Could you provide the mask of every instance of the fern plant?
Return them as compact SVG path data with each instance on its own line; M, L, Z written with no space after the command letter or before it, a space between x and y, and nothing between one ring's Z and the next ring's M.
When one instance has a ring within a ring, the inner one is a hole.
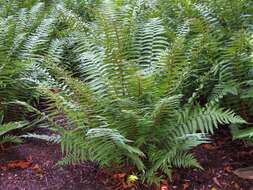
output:
M191 82L186 85L184 89L184 94L190 97L190 102L198 102L204 105L211 101L218 103L225 107L232 109L246 120L251 121L251 98L245 94L251 89L248 81L252 81L252 76L251 72L252 68L252 24L252 1L208 1L174 1L170 3L160 0L156 6L160 9L159 13L166 21L169 38L174 39L175 34L181 33L187 39L185 42L189 52L187 56L187 60L191 65L191 74L183 83ZM248 126L242 125L238 128L242 129Z
M171 41L161 19L157 18L157 14L147 15L143 6L148 6L144 3L117 4L112 1L107 1L102 4L104 12L99 12L95 21L87 28L88 32L74 32L67 37L53 40L46 53L40 59L41 65L51 77L39 85L38 89L41 93L49 98L49 107L45 113L50 123L58 129L61 135L61 144L65 157L60 163L65 164L88 160L97 161L102 165L112 166L120 166L129 165L134 166L134 171L139 173L142 177L150 183L158 183L161 178L171 175L172 169L176 167L201 167L189 150L196 145L208 141L207 134L212 133L219 124L242 124L246 122L232 111L220 108L216 101L198 102L198 94L203 89L198 86L199 82L205 82L214 70L215 66L209 66L201 70L197 68L199 63L192 64L201 53L196 51L198 46L189 49L187 30L178 32L175 38ZM200 80L193 84L185 82L195 77L191 69L201 76L200 72L207 71L208 76L203 75ZM63 112L66 119L63 125L52 119ZM195 38L196 44L203 44L209 36ZM211 44L201 49L202 53L208 48L212 48ZM65 56L71 54L71 60Z
M242 107L252 98L249 91L251 78L252 61L251 57L252 45L248 39L252 38L251 13L252 2L248 0L239 1L235 0L215 1L207 0L203 1L175 0L170 1L160 0L115 1L111 0L101 1L38 1L29 1L0 2L0 64L1 89L0 96L1 109L12 111L7 103L21 101L38 97L37 91L48 99L47 107L44 111L33 110L39 116L30 124L33 126L44 122L59 131L61 137L50 138L31 134L26 135L60 142L65 156L61 163L70 163L88 160L98 161L101 165L114 166L131 165L134 171L139 173L142 178L150 183L158 183L161 178L169 176L174 167L201 167L189 150L201 143L208 141L207 134L212 133L221 124L231 124L242 125L246 123ZM11 129L15 126L11 123L2 128ZM84 8L87 12L81 12L80 7ZM235 5L227 10L228 5ZM244 119L235 114L241 114Z
M42 47L46 42L50 41L46 34L48 22L44 21L43 17L47 15L48 11L45 4L40 2L16 1L11 2L7 1L1 1L0 10L1 13L0 18L0 92L0 109L1 115L0 124L0 144L3 144L7 142L22 142L19 137L10 135L14 130L17 135L21 132L20 128L27 127L23 120L26 120L27 112L23 105L14 103L24 101L31 104L39 97L39 94L35 88L37 81L41 81L43 78L39 70L31 71L37 63L35 61L42 53Z
M177 167L200 167L195 157L186 151L199 144L207 141L206 133L212 132L219 124L242 123L246 122L231 111L227 111L212 105L208 105L204 107L182 103L182 95L178 94L159 97L157 95L143 92L139 96L137 91L132 91L132 95L116 96L114 91L112 95L104 96L92 90L92 87L79 80L68 75L65 71L55 67L50 67L66 85L69 93L65 91L58 93L53 92L47 86L41 86L40 90L50 98L53 109L50 115L53 116L58 114L63 111L68 119L64 127L58 127L62 136L61 139L62 150L66 155L65 159L61 161L62 164L73 163L88 160L98 161L102 165L110 166L116 164L120 165L125 164L135 165L141 175L145 176L149 183L158 182L158 171L170 176L172 168ZM155 81L148 81L147 89L155 85ZM130 80L136 80L136 76L132 74ZM140 78L137 80L143 84Z

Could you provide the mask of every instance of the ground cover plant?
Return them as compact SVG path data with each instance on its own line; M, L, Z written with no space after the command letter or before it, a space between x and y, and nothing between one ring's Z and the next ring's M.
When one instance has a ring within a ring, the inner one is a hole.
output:
M108 0L104 1L27 1L0 1L0 79L0 105L1 111L0 144L5 144L8 139L14 142L20 142L20 138L29 137L43 139L52 142L60 143L64 157L58 164L63 165L91 161L115 170L127 169L134 182L136 176L144 183L159 186L164 179L171 179L173 170L177 168L204 168L191 152L192 148L204 143L210 143L210 137L219 126L229 126L234 137L250 141L252 136L251 120L252 90L252 2L248 0L223 0L219 1L175 0L169 2L165 0L123 1ZM38 134L26 131L42 126L51 129L55 134ZM10 133L15 129L18 133Z

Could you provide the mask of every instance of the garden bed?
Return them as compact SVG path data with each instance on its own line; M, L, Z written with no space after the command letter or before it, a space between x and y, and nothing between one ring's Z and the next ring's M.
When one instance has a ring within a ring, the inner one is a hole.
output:
M56 165L57 161L61 159L60 146L37 140L29 140L23 144L16 146L9 147L0 153L0 190L62 190L95 190L120 189L124 187L120 185L120 180L114 179L104 169L100 169L95 163L87 163L61 167ZM237 177L233 172L236 168L252 166L253 147L241 141L232 141L229 131L225 129L220 129L212 138L212 143L199 146L193 150L194 153L199 160L204 169L203 171L196 170L182 169L175 170L173 177L173 182L170 182L169 189L186 190L250 190L253 186L253 180L247 180ZM137 188L152 189L144 186Z

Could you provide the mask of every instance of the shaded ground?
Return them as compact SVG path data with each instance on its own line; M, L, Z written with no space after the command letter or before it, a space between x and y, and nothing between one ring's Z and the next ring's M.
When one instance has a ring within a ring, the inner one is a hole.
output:
M0 189L3 190L83 190L104 190L106 189L101 182L96 179L97 167L93 164L85 164L73 166L56 167L55 165L61 157L59 146L47 144L43 142L37 141L31 141L24 144L14 147L8 148L8 150L0 154L0 164L5 163L11 160L31 160L32 166L25 169L14 169L0 170Z
M174 172L174 180L172 184L172 189L183 190L210 190L208 189L217 190L253 190L253 180L248 180L242 179L236 176L233 172L236 168L244 167L253 166L253 146L238 140L232 141L232 139L228 129L219 129L213 139L211 144L205 144L197 147L193 151L202 166L205 170L204 171L194 170L184 170L180 169Z
M36 140L29 140L24 144L17 146L10 147L3 152L0 152L0 190L108 190L114 190L117 188L110 186L118 182L113 180L103 171L99 170L95 164L89 163L78 165L60 167L55 165L61 157L59 146L50 144ZM170 189L183 190L253 190L253 180L248 180L242 179L233 174L233 170L242 167L253 166L253 147L246 144L240 141L232 141L228 130L220 129L213 138L213 143L201 145L193 150L205 170L204 171L179 169L174 172L173 180L170 184ZM28 160L31 166L23 168L7 168L1 167L12 160ZM138 190L143 189L139 186Z

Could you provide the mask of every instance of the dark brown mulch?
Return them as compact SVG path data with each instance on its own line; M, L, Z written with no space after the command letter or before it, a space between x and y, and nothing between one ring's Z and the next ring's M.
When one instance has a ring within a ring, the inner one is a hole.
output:
M207 144L201 145L195 148L193 152L196 156L204 169L203 171L195 170L187 170L179 169L174 172L173 183L172 181L171 189L184 190L247 190L253 190L253 180L248 180L237 177L233 172L235 169L243 167L253 166L253 146L241 141L237 140L232 141L232 138L228 128L220 128L212 138L212 144Z
M109 178L109 174L98 168L97 164L89 163L60 167L55 165L61 157L60 149L58 145L50 144L36 140L30 140L21 145L9 147L6 151L0 153L0 166L12 160L29 160L33 165L24 169L19 168L15 169L8 169L4 170L0 168L0 190L109 190L116 190L110 185L118 183ZM229 130L225 129L221 129L212 137L213 141L211 144L205 144L197 147L192 151L196 156L205 170L201 171L193 169L191 170L181 169L175 170L173 177L173 182L170 182L170 190L176 189L177 190L253 190L253 180L248 180L242 179L233 174L233 170L243 167L253 166L253 147L246 144L241 141L232 141Z
M98 168L95 164L89 163L79 165L69 166L60 167L55 165L60 158L61 160L61 155L60 150L58 145L47 144L47 143L41 141L33 140L21 145L9 148L5 151L0 154L0 164L3 164L12 160L24 160L31 159L33 166L25 169L14 169L0 170L0 190L106 190L106 188L101 181L97 180L96 175L98 171Z

